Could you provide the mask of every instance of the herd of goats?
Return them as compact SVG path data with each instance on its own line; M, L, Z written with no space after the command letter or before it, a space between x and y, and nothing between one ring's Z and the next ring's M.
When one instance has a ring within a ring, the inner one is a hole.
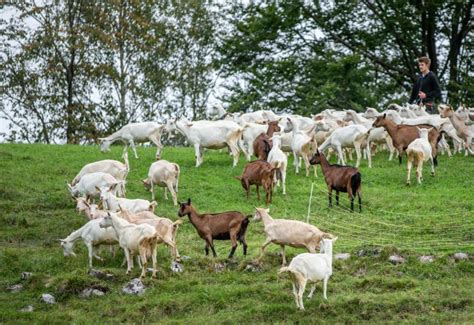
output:
M155 187L164 187L164 198L170 192L175 206L179 205L178 217L187 216L199 235L205 242L206 255L211 251L215 258L214 240L230 240L232 244L229 259L233 257L239 241L247 254L246 233L250 217L236 211L198 214L190 199L180 204L177 199L180 168L178 164L161 159L162 144L161 139L163 133L180 132L195 149L196 167L202 165L204 149L228 149L233 158L233 166L237 165L241 150L249 162L239 179L248 197L251 185L256 185L257 195L260 200L259 186L264 188L267 206L271 201L274 185L281 186L284 195L289 152L293 153L295 170L298 174L302 159L308 176L312 164L316 175L316 164L320 164L328 189L329 206L332 206L332 190L336 191L336 201L339 205L339 192L347 192L354 211L354 198L358 196L359 210L362 211L361 192L362 177L358 168L363 157L371 168L373 151L387 149L390 161L395 153L401 165L403 152L406 152L408 169L407 184L409 184L412 165L416 166L417 182L421 183L423 162L430 160L433 176L438 151L451 155L449 138L454 146L454 153L464 151L466 155L473 154L474 110L462 106L455 110L450 105L439 105L439 115L428 114L423 106L391 104L383 113L369 107L364 114L350 110L342 111L326 110L310 118L293 115L279 116L268 110L241 114L229 113L219 107L208 113L215 115L214 119L195 121L183 119L170 119L164 125L155 122L131 123L105 138L100 139L102 152L109 151L112 143L120 141L125 144L123 156L125 163L114 160L102 160L85 165L68 187L77 204L76 209L87 217L88 223L60 241L65 256L75 255L73 248L75 240L82 239L88 249L89 269L94 258L102 260L94 251L95 246L118 244L124 250L128 274L132 271L134 255L141 266L141 277L146 277L148 257L152 259L154 278L157 272L156 257L157 245L163 243L169 247L173 266L181 259L176 244L176 236L181 220L174 221L155 215ZM323 281L325 300L328 280L332 273L332 244L338 238L307 223L294 220L272 219L268 209L256 208L253 220L263 222L266 239L262 246L259 260L263 257L265 248L271 243L280 245L283 265L279 272L290 272L297 308L304 309L302 298L307 282L313 283L309 297L313 295L316 281ZM152 200L126 198L125 180L129 171L128 150L130 146L138 159L135 143L152 142L157 146L156 161L151 164L147 177L142 181L145 188L151 192ZM297 256L286 266L285 245L293 247L306 248L309 252ZM351 157L354 150L357 157L356 167L346 166L347 154ZM330 164L324 153L337 155L339 164ZM94 203L95 197L100 197L99 205ZM258 160L251 161L253 154Z

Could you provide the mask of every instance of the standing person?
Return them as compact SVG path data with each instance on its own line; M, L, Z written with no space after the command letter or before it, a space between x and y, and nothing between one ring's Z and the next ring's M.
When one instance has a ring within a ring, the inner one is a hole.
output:
M418 58L418 66L421 74L416 82L413 86L411 96L409 102L410 104L414 102L420 105L422 104L426 106L426 111L431 114L435 114L435 108L434 104L435 100L441 100L441 92L439 83L437 78L435 74L431 71L429 69L431 61L428 57L425 56Z

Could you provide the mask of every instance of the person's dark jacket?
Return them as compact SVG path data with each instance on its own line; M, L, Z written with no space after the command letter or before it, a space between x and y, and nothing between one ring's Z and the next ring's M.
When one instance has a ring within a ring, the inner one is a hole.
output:
M418 96L419 91L425 92L426 96L422 101L424 103L433 103L436 99L441 101L441 92L439 83L437 78L435 74L430 70L425 76L420 75L417 81L413 86L411 95L409 103L413 103L414 102L419 103L421 99Z

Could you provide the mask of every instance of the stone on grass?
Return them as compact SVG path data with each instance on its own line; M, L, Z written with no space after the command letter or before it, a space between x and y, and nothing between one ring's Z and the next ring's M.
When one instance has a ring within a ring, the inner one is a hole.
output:
M22 272L21 275L21 279L24 280L25 280L31 277L32 275L32 273L30 272Z
M184 270L183 265L175 261L172 261L171 266L171 271L174 273L182 273Z
M402 257L398 255L391 255L389 258L389 260L391 263L396 265L397 264L401 264L405 263L405 258Z
M87 288L85 289L78 295L82 298L88 298L92 296L101 296L105 295L105 292L102 291L94 288Z
M458 261L466 259L468 259L468 255L466 253L460 252L459 253L455 253L454 255L454 259Z
M95 277L99 279L112 280L114 277L114 275L109 273L104 272L100 270L90 269L88 272L89 275Z
M41 301L47 304L55 304L56 302L54 296L50 294L46 293L47 294L42 294L41 299Z
M216 272L220 272L224 271L225 267L225 264L221 263L215 263L214 266L214 271Z
M34 311L34 307L31 305L29 305L25 307L20 310L22 312L32 312Z
M335 255L335 260L346 260L350 258L352 256L348 253L340 253Z
M133 279L122 288L122 292L126 294L141 295L145 292L145 287L142 282L139 278L134 278L136 279Z
M245 269L246 272L258 272L260 271L260 267L258 265L254 264L248 264Z
M8 287L7 286L7 290L13 293L16 293L21 291L22 289L23 291L23 285L21 284L14 284L16 285L12 285Z
M428 255L424 255L419 257L419 261L422 263L432 263L434 260L434 256Z

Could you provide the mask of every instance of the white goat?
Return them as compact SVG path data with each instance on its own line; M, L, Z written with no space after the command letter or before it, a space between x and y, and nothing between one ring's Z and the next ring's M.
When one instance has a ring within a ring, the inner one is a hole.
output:
M337 238L337 237L331 239L323 239L322 242L320 252L319 254L306 253L300 254L293 258L288 267L282 267L278 273L290 272L292 280L293 293L294 295L297 308L304 310L303 297L306 285L308 281L313 283L307 299L311 299L316 288L316 282L323 281L323 296L327 301L327 287L328 281L332 274L332 262L333 258L332 253L332 247Z
M310 163L309 162L309 157L311 153L311 144L315 135L313 133L317 125L314 124L310 130L300 130L297 123L293 121L293 119L287 117L287 124L284 130L286 132L292 131L292 137L291 148L293 153L295 170L298 175L299 172L300 158L302 158L305 164L306 176L309 176ZM317 176L316 172L316 168L314 168L315 176Z
M150 141L154 143L157 147L156 158L160 157L163 146L161 142L161 137L164 127L163 125L155 122L143 122L141 123L131 123L124 126L120 129L107 137L98 139L101 141L100 148L102 152L110 151L110 145L117 141L122 141L125 145L124 152L128 152L128 146L130 145L136 158L139 159L136 150L135 143L141 143Z
M103 259L94 253L94 248L101 245L114 245L118 243L118 238L115 231L112 229L105 229L100 227L100 223L103 219L99 218L88 221L84 226L73 232L64 239L60 240L62 248L63 248L64 256L75 256L77 255L73 252L74 242L81 238L88 249L89 264L89 268L92 268L92 259L94 257L102 261Z
M143 183L146 189L152 193L152 199L154 202L155 198L154 186L165 187L164 191L164 195L166 200L168 199L167 190L169 190L172 196L174 205L177 206L177 201L178 185L180 172L180 168L178 164L174 163L164 160L160 160L151 164L148 174L148 178L142 180Z
M283 194L286 195L286 171L288 163L286 154L281 150L281 135L277 134L274 134L271 140L272 140L273 144L272 148L269 153L267 158L267 162L274 168L278 168L278 173L275 173L275 179L278 187L281 179ZM279 174L278 181L277 178L277 174Z
M209 119L214 119L214 120L223 118L227 115L227 111L219 104L215 105L214 105L208 108L206 114Z
M69 190L72 196L75 198L82 196L85 196L89 203L91 199L99 195L98 189L103 187L110 188L115 195L117 191L117 184L123 186L123 181L119 181L114 177L108 173L100 172L96 172L84 175L76 185L72 186L68 182L67 185Z
M439 109L441 117L445 118L449 118L452 124L455 129L458 136L464 141L465 151L465 157L468 153L474 154L474 148L473 144L474 134L474 127L472 128L466 125L464 121L460 117L456 115L453 109L450 105L439 105Z
M142 267L142 272L139 278L144 278L146 275L147 257L151 256L153 265L152 278L156 277L157 268L156 267L156 258L157 242L160 237L153 226L146 224L135 225L121 218L116 213L108 213L107 217L100 219L99 225L103 228L112 228L115 232L120 246L124 251L127 262L127 274L130 274L131 270L133 267L133 255L137 254L140 256Z
M367 151L368 167L372 168L371 161L370 145L367 140L369 134L368 129L361 125L350 125L335 130L322 145L318 147L321 152L330 147L336 149L338 154L338 163L345 165L344 155L342 149L342 148L351 147L355 148L357 159L356 167L359 167L361 158L361 148L365 146L365 148Z
M253 123L245 123L243 126L243 130L241 139L239 139L239 144L240 148L243 152L247 160L247 161L251 161L251 158L254 153L253 150L253 144L256 138L262 133L266 133L268 126L267 124Z
M417 166L416 174L418 183L421 184L422 176L422 169L424 161L430 160L431 164L431 173L433 177L435 175L434 166L434 161L432 153L432 148L430 143L428 139L428 135L432 128L426 129L421 129L417 127L420 137L412 141L408 146L406 150L407 156L407 185L410 185L410 180L411 168L414 161Z
M267 237L261 248L261 253L259 260L263 257L265 249L271 242L281 246L282 264L286 266L285 245L298 248L305 248L310 252L314 254L319 247L320 241L324 238L333 238L333 236L320 230L316 227L300 221L281 219L273 219L269 214L269 209L257 208L253 220L256 221L262 220L264 228L264 231Z
M104 217L107 215L107 212L103 210L99 209L98 205L89 203L87 201L85 198L79 197L80 198L76 198L77 203L76 206L76 211L80 213L84 213L88 220L96 219Z
M119 205L120 205L132 213L144 211L154 211L157 204L156 200L152 202L142 199L135 199L119 198L114 195L109 188L100 188L100 198L105 209L113 212L117 212L120 210Z
M237 165L239 158L239 151L238 142L241 137L243 130L237 123L225 120L213 121L200 121L190 122L184 119L180 120L170 119L167 123L166 128L168 132L176 130L183 134L187 139L190 144L194 146L196 159L196 167L199 167L203 161L203 148L216 149L221 149L225 147L229 148L233 157L233 167Z
M269 121L274 121L278 119L278 117L276 114L269 110L259 110L254 112L244 113L240 115L235 117L234 120L236 122L243 126L246 123L265 123Z

